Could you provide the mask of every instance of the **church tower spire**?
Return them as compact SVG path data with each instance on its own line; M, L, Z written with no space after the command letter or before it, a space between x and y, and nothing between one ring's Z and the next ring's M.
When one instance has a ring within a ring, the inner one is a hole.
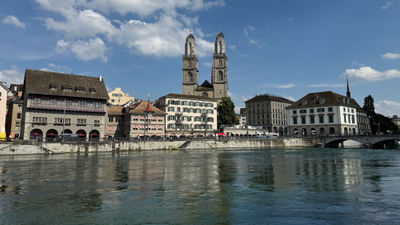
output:
M349 81L347 76L346 75L347 85L347 89L346 96L349 98L351 98L351 95L349 85Z
M191 32L186 39L185 48L185 53L182 60L183 62L183 78L182 82L183 86L183 94L192 95L196 94L194 92L197 87L198 81L198 60L196 54L196 47L195 38L194 36Z
M215 44L215 49L213 59L212 77L214 92L214 98L218 99L219 100L223 97L228 97L228 61L226 53L226 45L223 33L221 32L220 31L216 37Z

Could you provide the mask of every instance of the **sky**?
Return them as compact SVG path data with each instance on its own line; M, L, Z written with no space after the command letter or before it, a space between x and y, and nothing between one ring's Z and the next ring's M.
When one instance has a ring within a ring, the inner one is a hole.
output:
M223 31L227 46L229 86L229 94L238 109L244 106L244 101L261 94L270 94L284 97L296 101L310 92L331 91L346 95L346 76L349 80L352 96L362 106L367 95L374 97L376 111L388 116L400 115L400 95L397 91L400 85L400 0L372 0L332 1L308 0L95 0L0 0L0 80L9 83L23 83L25 68L103 77L109 90L119 87L139 99L147 99L148 93L152 101L169 93L182 93L182 58L186 36L191 32L195 35L199 60L199 83L210 79L215 37L219 31Z

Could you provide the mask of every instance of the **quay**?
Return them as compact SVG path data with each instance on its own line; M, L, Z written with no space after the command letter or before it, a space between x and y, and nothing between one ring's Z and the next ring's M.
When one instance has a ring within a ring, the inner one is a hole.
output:
M0 155L12 155L35 154L47 154L70 153L78 153L82 152L86 153L93 152L129 151L154 150L198 150L202 149L206 150L221 149L238 149L251 148L255 149L266 148L306 147L315 147L317 143L315 138L279 138L275 139L222 139L218 140L212 139L196 139L192 140L188 139L184 140L166 141L142 141L138 142L132 141L110 142L86 142L64 143L40 142L32 143L18 143L0 144Z

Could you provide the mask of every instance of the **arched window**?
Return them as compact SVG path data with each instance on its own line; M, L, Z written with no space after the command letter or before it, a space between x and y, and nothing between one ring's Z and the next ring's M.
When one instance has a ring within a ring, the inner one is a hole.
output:
M221 59L219 61L219 66L223 66L223 63Z
M223 72L221 71L219 71L218 76L218 80L222 81L223 79Z
M208 97L208 93L207 92L203 92L202 95L203 96Z
M193 82L193 75L190 71L188 74L188 82Z

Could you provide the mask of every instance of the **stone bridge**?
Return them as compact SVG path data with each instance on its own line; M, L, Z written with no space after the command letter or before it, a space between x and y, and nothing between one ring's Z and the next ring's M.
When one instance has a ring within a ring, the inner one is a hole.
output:
M348 135L346 136L334 136L318 137L317 140L318 143L323 145L326 147L332 147L336 148L339 147L343 147L343 142L347 140L351 140L356 141L367 147L376 148L389 148L394 147L394 146L400 139L400 135L365 135L367 136L361 135Z

